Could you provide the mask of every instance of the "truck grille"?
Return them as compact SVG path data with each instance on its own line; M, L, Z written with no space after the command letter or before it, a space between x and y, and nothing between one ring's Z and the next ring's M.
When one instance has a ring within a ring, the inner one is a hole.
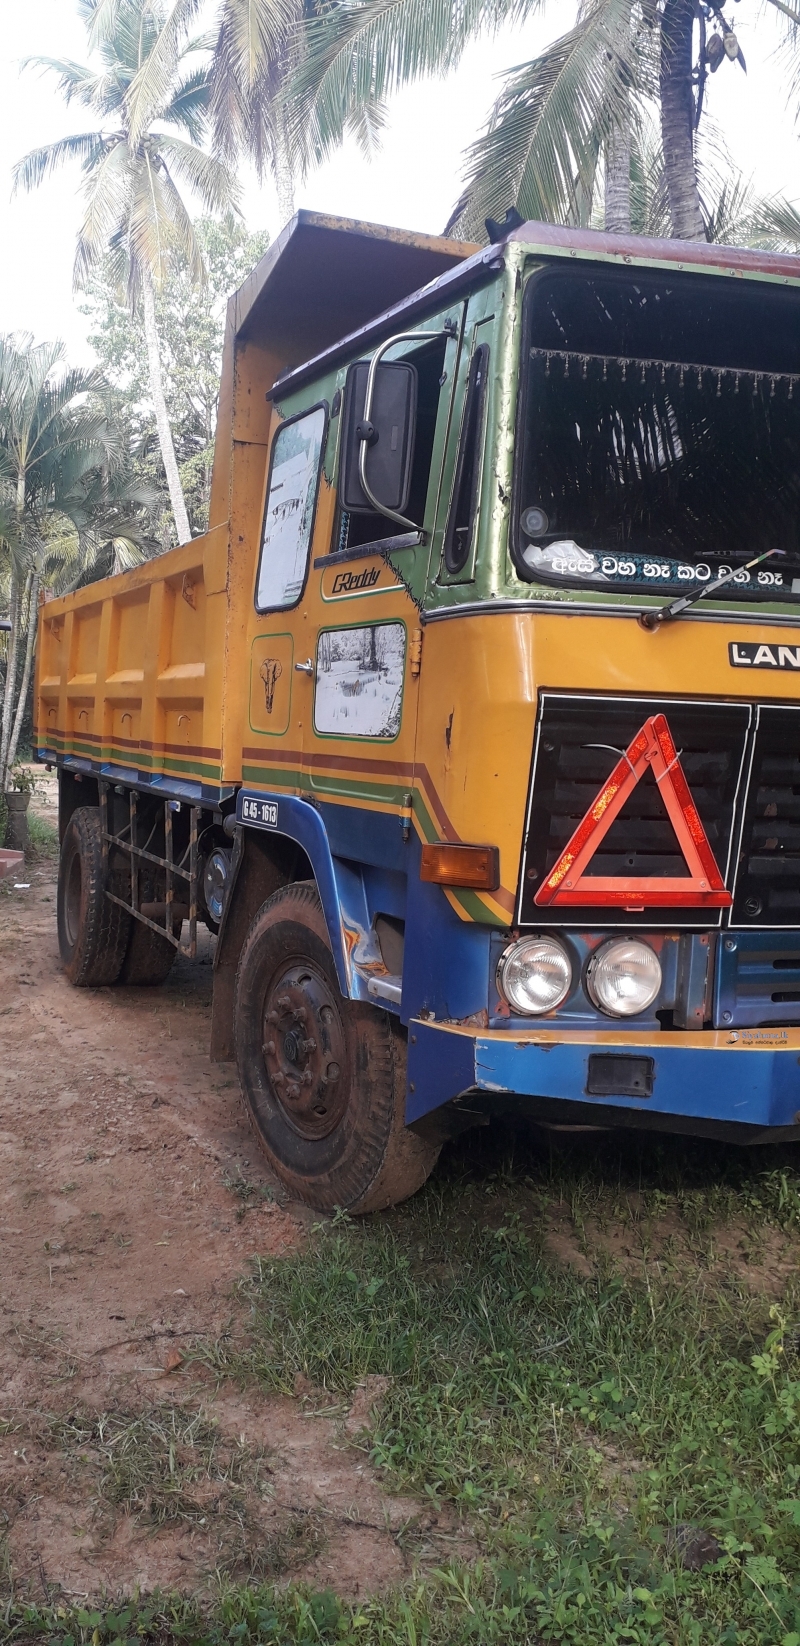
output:
M545 875L552 868L617 761L649 715L665 714L692 794L723 877L728 880L735 809L752 711L748 705L698 703L675 699L575 697L542 692L534 757L531 806L524 846L518 916L520 924L633 928L708 929L720 923L720 910L647 907L643 910L535 906L534 896ZM586 875L673 877L689 873L653 775L648 771L626 802L587 868ZM800 775L796 827L800 852Z
M732 925L766 928L800 927L800 708L762 705L757 712L757 724L736 878Z

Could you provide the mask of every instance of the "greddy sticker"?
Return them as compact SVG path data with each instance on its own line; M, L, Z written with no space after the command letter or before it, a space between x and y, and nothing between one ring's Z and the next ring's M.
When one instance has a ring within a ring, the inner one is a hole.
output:
M780 670L800 671L800 645L769 644L750 642L730 642L729 647L729 659L731 667L744 667Z

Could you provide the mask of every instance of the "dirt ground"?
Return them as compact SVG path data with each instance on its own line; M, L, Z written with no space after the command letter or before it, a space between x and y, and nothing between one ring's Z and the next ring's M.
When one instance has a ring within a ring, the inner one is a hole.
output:
M318 1218L286 1198L267 1170L245 1121L234 1067L207 1058L214 942L206 934L195 962L179 957L164 988L73 990L59 970L55 914L56 861L40 847L21 877L0 884L0 1594L50 1601L111 1598L159 1589L211 1595L227 1579L301 1580L349 1598L392 1587L412 1570L476 1551L468 1530L448 1513L386 1492L369 1461L366 1431L382 1380L360 1389L349 1412L298 1380L293 1399L217 1381L203 1347L246 1341L249 1316L236 1288L251 1259L298 1250ZM763 1297L778 1296L797 1264L797 1242L769 1223L731 1218L710 1226L701 1209L654 1208L646 1194L626 1190L612 1214L570 1191L544 1195L537 1215L549 1257L589 1274L598 1251L623 1272L640 1275L653 1265L734 1276ZM33 801L38 817L55 825L53 783ZM482 1217L500 1219L501 1207L488 1192ZM613 1140L592 1139L592 1149L614 1148Z
M257 1153L242 1112L234 1067L212 1064L207 1056L213 955L208 936L195 963L179 957L163 989L72 990L59 970L55 914L55 861L42 858L25 869L24 885L0 884L0 1556L0 1588L42 1599L123 1594L157 1587L201 1591L221 1576L292 1576L352 1596L396 1582L416 1559L437 1558L437 1547L454 1533L421 1505L384 1495L357 1437L377 1391L359 1391L350 1423L344 1410L317 1411L313 1391L299 1390L295 1399L218 1388L205 1365L179 1357L190 1344L247 1330L234 1287L252 1255L285 1253L303 1241L314 1218L304 1207L285 1203ZM52 790L35 802L39 815L56 822Z

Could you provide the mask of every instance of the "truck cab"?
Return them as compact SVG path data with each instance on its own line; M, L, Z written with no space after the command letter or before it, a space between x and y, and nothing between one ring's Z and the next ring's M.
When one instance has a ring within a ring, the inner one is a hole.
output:
M230 305L209 533L142 568L43 607L36 683L39 754L60 766L63 846L59 909L62 956L73 982L155 982L201 918L217 932L211 1055L236 1058L247 1111L273 1168L296 1195L321 1208L376 1209L414 1191L429 1173L444 1138L508 1109L547 1123L660 1128L750 1141L798 1136L800 1038L800 282L792 258L525 224L483 250L300 213Z

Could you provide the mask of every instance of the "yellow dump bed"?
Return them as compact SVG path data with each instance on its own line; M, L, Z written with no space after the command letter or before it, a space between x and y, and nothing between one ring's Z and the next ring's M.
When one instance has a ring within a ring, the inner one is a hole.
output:
M64 757L74 766L109 767L121 775L189 784L209 798L241 781L242 727L247 687L243 650L261 522L273 410L266 396L280 371L311 357L459 263L471 248L438 238L304 212L294 218L228 305L208 533L134 570L46 603L41 612L35 697L39 757Z
M38 663L37 713L39 748L47 752L150 774L167 774L217 787L221 783L223 676L226 627L228 534L222 526L204 536L134 570L45 605L42 611Z

